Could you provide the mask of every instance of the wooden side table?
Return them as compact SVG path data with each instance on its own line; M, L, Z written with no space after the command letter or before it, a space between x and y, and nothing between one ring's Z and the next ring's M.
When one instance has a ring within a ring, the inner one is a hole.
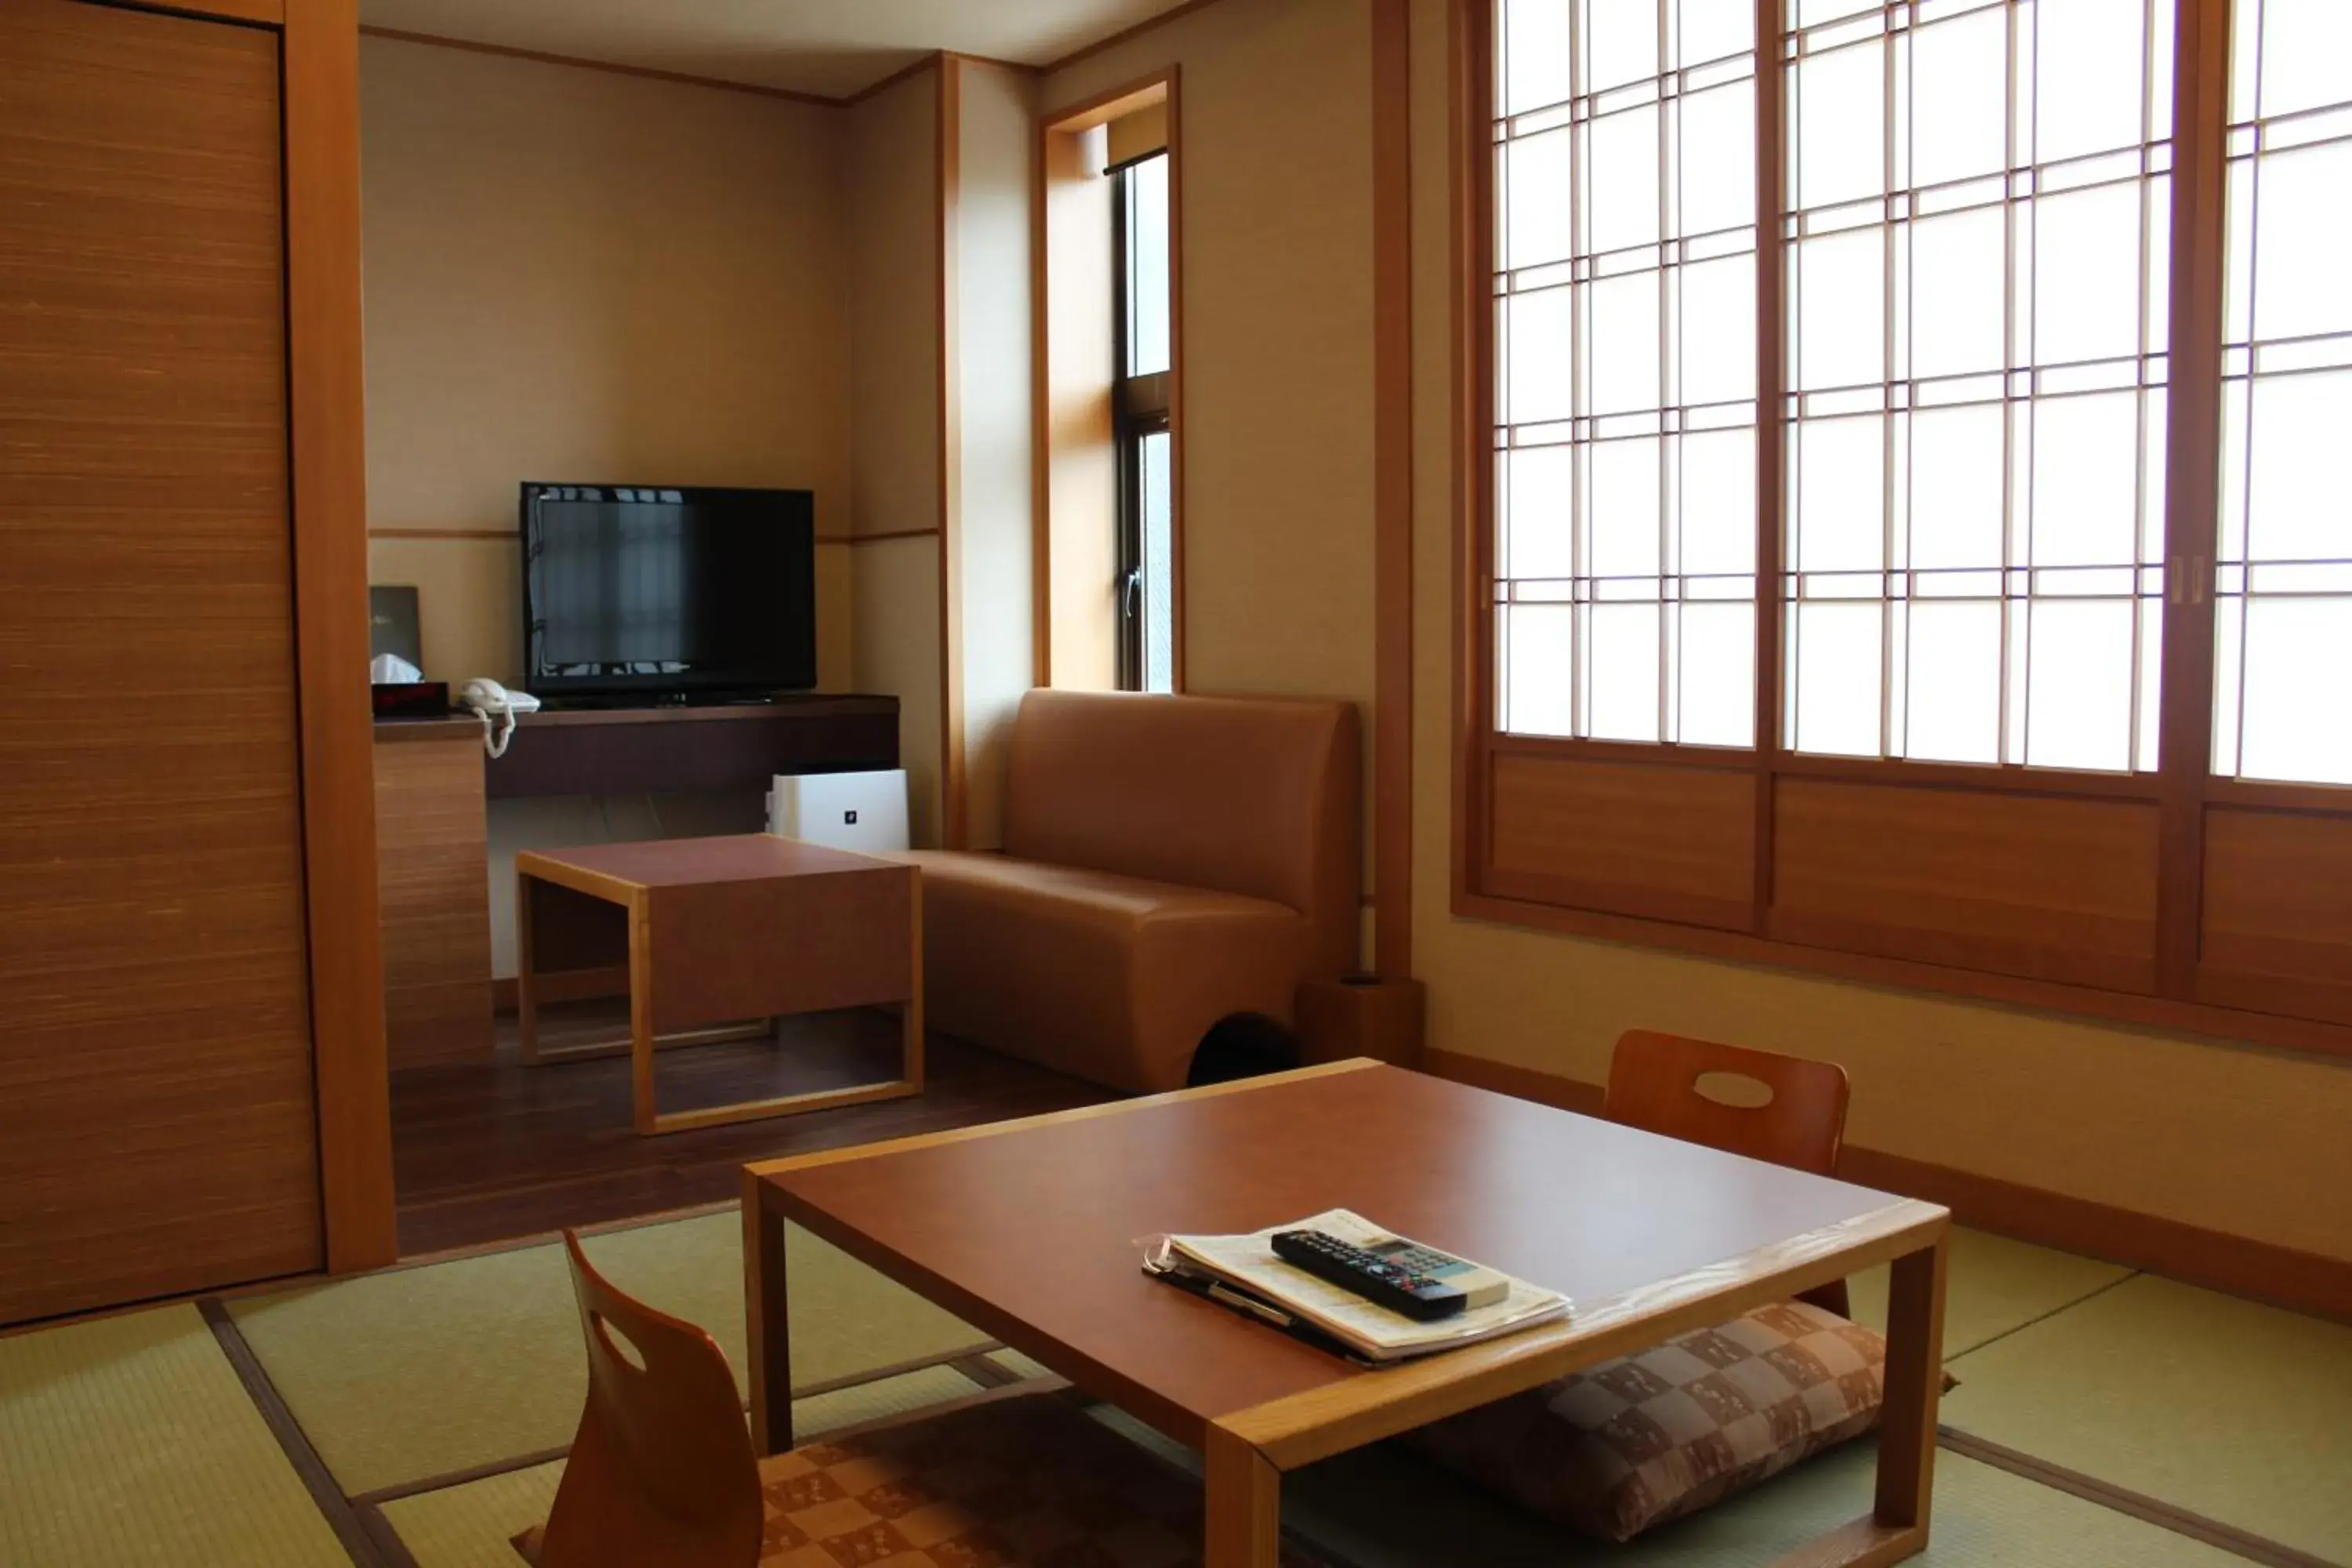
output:
M920 1092L923 1079L920 889L918 868L760 834L612 845L518 854L519 1017L524 1061L539 1061L536 991L548 974L626 963L629 980L634 1124L638 1134L668 1132L906 1096ZM902 1076L894 1080L667 1114L657 1111L654 1053L663 1034L730 1021L891 1004L903 1006Z

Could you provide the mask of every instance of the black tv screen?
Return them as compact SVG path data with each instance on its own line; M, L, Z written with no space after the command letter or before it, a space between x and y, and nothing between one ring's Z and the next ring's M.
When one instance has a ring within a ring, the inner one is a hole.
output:
M814 507L810 491L528 484L521 490L526 689L535 691L770 691L810 689L815 685Z

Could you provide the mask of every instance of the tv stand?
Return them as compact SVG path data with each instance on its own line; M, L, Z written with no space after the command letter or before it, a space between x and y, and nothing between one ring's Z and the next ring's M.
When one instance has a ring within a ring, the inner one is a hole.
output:
M489 799L654 794L766 787L773 774L887 769L898 766L898 703L892 697L782 694L761 700L720 705L551 708L520 717L505 756L486 762L485 786Z

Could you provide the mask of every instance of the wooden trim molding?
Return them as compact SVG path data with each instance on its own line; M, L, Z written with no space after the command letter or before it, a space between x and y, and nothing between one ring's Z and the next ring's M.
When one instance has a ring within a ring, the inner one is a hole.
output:
M2309 1313L2352 1321L2352 1261L2248 1239L2166 1218L1848 1143L1840 1154L1840 1179L1942 1205L1963 1225L2138 1268ZM1423 1054L1427 1071L1452 1080L1587 1115L1600 1115L1604 1089L1577 1079L1432 1047Z
M1185 318L1186 273L1183 262L1185 154L1183 149L1180 68L1171 64L1165 71L1169 201L1168 315L1171 349L1169 420L1171 450L1170 550L1171 566L1171 691L1181 694L1188 689L1188 616L1186 526L1190 448L1186 432Z
M692 86L829 108L843 107L930 64L928 58L848 98L839 99L814 93L758 84L425 33L369 25L357 28L362 36L688 86ZM301 0L289 0L298 7Z
M970 842L962 647L961 422L960 328L957 295L961 283L959 234L961 179L961 56L943 54L938 59L937 92L936 214L937 320L940 375L938 420L940 629L941 670L941 838L944 848L963 849Z
M1372 65L1373 397L1375 578L1371 884L1375 893L1373 958L1377 974L1400 981L1412 973L1413 646L1413 448L1411 13L1410 0L1372 0L1370 13Z
M283 26L288 0L156 0L156 4L142 0L130 7L200 19L278 27Z
M373 721L365 673L369 646L362 359L357 0L290 0L282 36L290 428L299 700L311 1010L327 1267L338 1274L390 1263L397 1251L375 837Z

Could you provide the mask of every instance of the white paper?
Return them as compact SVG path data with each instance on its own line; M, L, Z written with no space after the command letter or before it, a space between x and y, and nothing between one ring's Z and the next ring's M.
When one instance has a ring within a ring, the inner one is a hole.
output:
M1395 1236L1349 1210L1336 1209L1244 1236L1168 1236L1168 1246L1183 1261L1249 1290L1315 1324L1370 1360L1390 1360L1449 1349L1522 1329L1569 1313L1568 1298L1513 1278L1507 1296L1491 1305L1426 1323L1409 1319L1283 1261L1272 1251L1271 1237L1279 1231L1318 1230L1355 1246L1368 1247L1395 1240Z

